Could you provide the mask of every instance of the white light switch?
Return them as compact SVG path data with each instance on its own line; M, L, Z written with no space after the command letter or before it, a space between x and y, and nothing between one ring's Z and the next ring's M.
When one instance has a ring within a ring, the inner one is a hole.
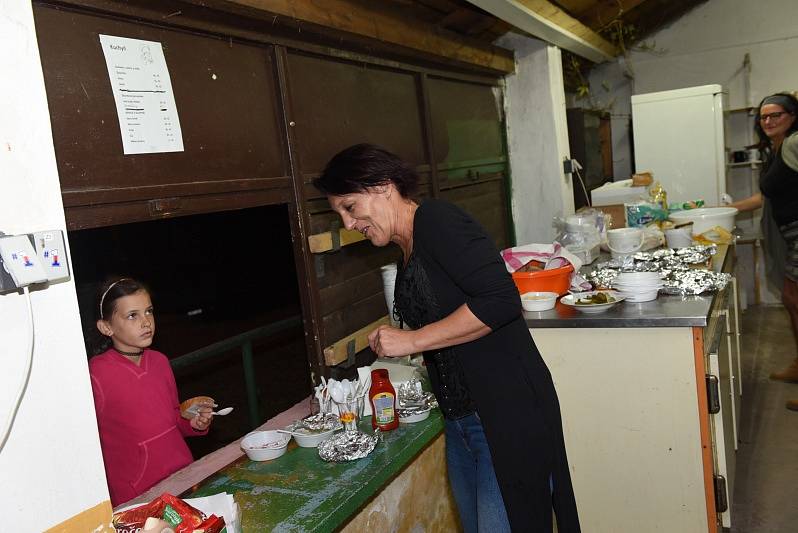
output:
M15 236L0 236L0 257L3 267L9 274L18 288L32 284L47 281L47 276L41 264L38 256L34 250L27 235L19 235Z
M50 230L33 233L32 235L35 249L49 282L55 282L69 279L69 270L66 255L63 233L59 230Z

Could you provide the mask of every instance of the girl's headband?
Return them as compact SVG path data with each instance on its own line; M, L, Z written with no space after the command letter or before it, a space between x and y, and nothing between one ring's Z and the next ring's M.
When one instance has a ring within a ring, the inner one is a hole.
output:
M121 282L126 280L130 280L130 278L120 278L109 285L103 293L101 297L99 305L99 309L100 319L104 319L103 312L103 306L104 300L109 291L116 285Z

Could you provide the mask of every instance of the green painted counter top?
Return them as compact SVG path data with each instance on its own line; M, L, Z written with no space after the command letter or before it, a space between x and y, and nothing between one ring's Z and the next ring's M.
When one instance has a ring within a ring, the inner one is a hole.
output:
M292 440L285 455L272 461L260 462L251 461L245 456L224 468L198 485L187 497L205 496L223 492L233 494L241 510L241 524L244 533L274 531L295 532L332 531L342 526L426 447L443 430L443 418L439 409L434 409L427 420L413 424L400 424L399 428L383 435L383 440L368 457L347 463L328 463L319 459L317 448L301 448ZM366 433L371 431L371 417L365 417L360 426Z

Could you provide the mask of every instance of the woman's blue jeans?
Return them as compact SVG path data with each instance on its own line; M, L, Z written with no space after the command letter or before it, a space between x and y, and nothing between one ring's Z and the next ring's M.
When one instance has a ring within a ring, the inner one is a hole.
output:
M511 531L504 504L494 470L490 452L479 416L475 413L456 420L445 420L446 454L449 480L465 533L503 533Z

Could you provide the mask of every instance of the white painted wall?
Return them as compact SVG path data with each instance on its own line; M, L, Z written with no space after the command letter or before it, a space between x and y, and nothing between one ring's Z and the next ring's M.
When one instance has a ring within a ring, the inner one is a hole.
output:
M518 244L537 243L551 243L556 233L552 225L552 217L574 213L572 179L563 173L563 161L569 154L561 53L557 47L535 39L516 34L508 34L495 44L514 50L516 59L516 73L505 78L505 97L508 147L512 180L512 207L516 236Z
M74 285L71 280L31 294L36 332L32 374L9 439L0 455L0 498L3 524L16 531L41 531L109 499L107 491ZM0 0L0 128L0 229L9 235L45 229L66 229L52 139L49 115L30 1ZM0 296L0 358L4 366L0 376L0 422L5 423L24 372L24 363L29 346L27 309L23 296L13 293Z
M794 0L769 0L765 3L746 0L710 0L644 41L666 52L660 55L640 52L632 53L628 64L634 73L634 80L624 77L624 61L620 60L597 67L590 76L590 84L596 99L603 105L613 102L613 144L616 179L628 177L631 170L630 142L627 127L630 111L630 95L716 83L721 84L729 92L731 109L757 105L764 96L779 91L798 90L798 69L794 68L794 57L798 48L798 3ZM742 66L746 52L751 57L750 77ZM602 89L602 82L611 86L610 92Z

